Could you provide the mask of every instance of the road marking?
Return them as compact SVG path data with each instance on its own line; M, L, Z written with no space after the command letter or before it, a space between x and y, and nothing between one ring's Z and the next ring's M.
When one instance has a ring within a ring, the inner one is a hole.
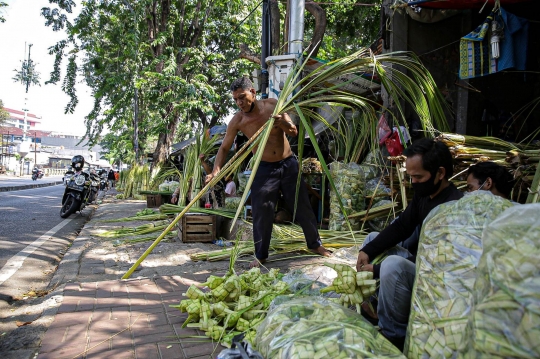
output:
M10 278L17 270L21 268L25 259L40 247L43 243L49 239L72 220L72 218L67 218L41 236L36 240L27 246L22 250L8 260L6 264L4 265L0 271L0 285Z

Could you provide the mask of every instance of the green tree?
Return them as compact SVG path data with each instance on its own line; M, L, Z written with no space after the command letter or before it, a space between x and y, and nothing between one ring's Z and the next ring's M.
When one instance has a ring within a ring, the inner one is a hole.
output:
M368 47L377 39L377 35L379 31L380 17L380 7L383 0L365 0L361 1L362 5L359 5L357 0L343 0L332 2L324 2L319 5L325 11L327 20L327 27L317 57L328 60L332 60L346 56L358 50L363 47ZM313 16L306 15L306 40L311 39L312 31L314 29Z
M3 10L1 9L8 6L8 4L6 2L0 1L0 23L4 23L6 21L3 15L2 14Z
M50 53L55 55L55 65L48 83L62 83L62 88L70 97L65 112L73 112L78 100L74 85L80 75L92 90L95 100L93 111L86 117L87 135L95 142L106 125L114 133L128 135L133 128L133 83L137 87L139 115L137 121L141 148L148 139L158 138L154 154L154 163L163 163L178 129L188 132L215 124L230 112L234 105L229 96L228 86L233 79L253 69L255 65L237 57L239 45L246 43L256 47L260 38L260 16L260 9L248 16L256 3L247 8L243 0L216 1L190 0L131 0L132 12L120 1L105 1L91 0L84 2L79 16L71 22L67 16L75 5L74 0L49 0L56 8L42 8L42 14L54 31L66 30L67 37L50 48ZM61 68L63 59L67 59L66 74L61 80Z
M6 123L6 122L10 117L9 113L4 109L3 101L0 98L0 126L4 126Z

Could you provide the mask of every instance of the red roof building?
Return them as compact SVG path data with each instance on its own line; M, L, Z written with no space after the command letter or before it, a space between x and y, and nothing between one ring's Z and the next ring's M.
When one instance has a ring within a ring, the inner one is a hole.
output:
M6 122L6 125L16 127L20 129L24 129L24 111L15 110L10 108L4 107L4 111L5 110L9 113L10 117ZM26 126L27 126L26 130L34 130L36 126L41 123L41 117L31 113L27 113L26 120Z

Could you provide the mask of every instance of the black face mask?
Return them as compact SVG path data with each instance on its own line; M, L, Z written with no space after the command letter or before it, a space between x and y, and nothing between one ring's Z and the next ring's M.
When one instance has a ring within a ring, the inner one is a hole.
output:
M437 172L433 173L432 172L430 179L424 182L418 183L412 183L412 187L415 193L416 194L421 197L425 197L429 196L438 191L441 185L442 181L440 181L436 184L434 183L435 181L436 174Z

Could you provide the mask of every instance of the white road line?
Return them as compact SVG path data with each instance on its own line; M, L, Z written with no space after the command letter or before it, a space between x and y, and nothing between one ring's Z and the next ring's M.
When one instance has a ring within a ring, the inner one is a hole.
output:
M45 241L49 239L72 220L71 218L67 218L41 236L18 253L9 259L0 271L0 285L10 278L16 271L22 267L24 260L41 246Z

